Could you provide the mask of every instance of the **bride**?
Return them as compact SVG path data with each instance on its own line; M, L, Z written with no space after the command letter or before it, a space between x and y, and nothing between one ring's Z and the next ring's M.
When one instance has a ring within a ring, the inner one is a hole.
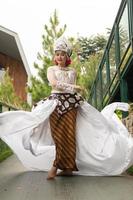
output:
M127 111L129 106L125 103L116 102L107 106L100 112L93 107L84 100L79 93L82 89L80 86L76 85L76 71L68 65L71 63L71 48L68 42L65 38L61 37L56 42L54 47L55 53L54 57L55 65L48 68L47 77L52 88L51 95L45 100L41 100L31 112L25 111L15 111L5 112L0 114L0 137L14 152L26 168L30 170L35 170L48 171L47 179L53 179L57 175L70 175L75 174L89 176L104 176L119 175L133 164L133 140L125 127L118 118L114 112L117 109Z

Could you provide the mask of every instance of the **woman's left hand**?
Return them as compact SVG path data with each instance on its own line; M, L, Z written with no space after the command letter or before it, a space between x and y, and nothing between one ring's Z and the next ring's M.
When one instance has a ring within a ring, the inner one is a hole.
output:
M84 88L78 85L75 85L75 90L78 92L83 92L84 90Z

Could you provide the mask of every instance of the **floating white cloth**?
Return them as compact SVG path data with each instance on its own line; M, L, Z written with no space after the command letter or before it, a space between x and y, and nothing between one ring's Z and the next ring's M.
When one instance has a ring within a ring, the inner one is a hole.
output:
M116 175L120 174L133 164L133 140L125 127L114 113L115 109L120 109L126 111L128 110L128 104L124 103L113 103L107 106L103 109L101 113L93 107L86 102L85 102L79 107L78 111L76 127L76 133L77 151L76 160L79 171L77 174L82 175L102 176L109 175ZM25 167L26 167L30 170L38 170L47 171L52 165L54 159L55 153L55 148L54 143L51 136L51 132L49 122L49 117L55 108L57 104L57 100L47 100L39 103L37 107L30 112L22 111L15 111L5 112L0 115L0 136L2 140L6 142L18 157Z

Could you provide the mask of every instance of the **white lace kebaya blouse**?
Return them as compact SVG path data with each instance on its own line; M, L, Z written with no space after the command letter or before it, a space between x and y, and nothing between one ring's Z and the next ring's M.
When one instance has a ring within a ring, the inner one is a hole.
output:
M76 92L75 88L76 80L76 72L73 68L67 67L52 66L50 67L49 67L47 72L47 76L49 83L52 87L52 89L51 93L72 93ZM52 84L54 80L55 83L56 81L56 84Z

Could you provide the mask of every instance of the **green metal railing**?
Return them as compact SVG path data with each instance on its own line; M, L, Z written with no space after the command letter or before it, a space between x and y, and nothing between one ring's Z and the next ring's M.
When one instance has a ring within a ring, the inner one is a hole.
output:
M129 98L128 84L132 84L130 79L128 78L133 75L131 73L133 70L133 1L131 0L122 0L121 4L112 29L101 61L99 65L97 73L96 78L91 89L90 98L89 97L89 102L98 109L100 110L106 105L114 101L120 101L127 102L133 100L132 97L132 93L130 99ZM130 93L132 92L130 88Z

